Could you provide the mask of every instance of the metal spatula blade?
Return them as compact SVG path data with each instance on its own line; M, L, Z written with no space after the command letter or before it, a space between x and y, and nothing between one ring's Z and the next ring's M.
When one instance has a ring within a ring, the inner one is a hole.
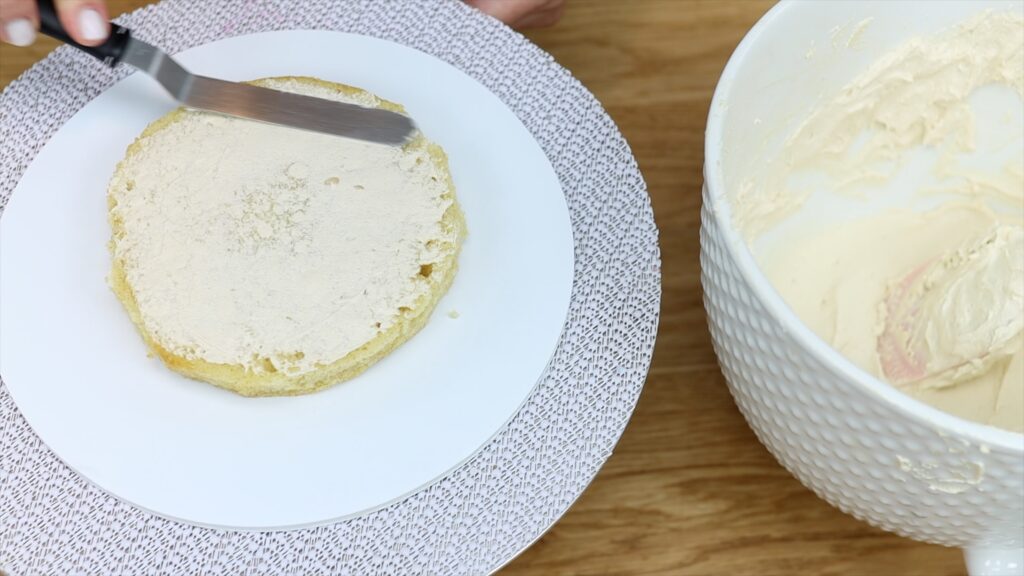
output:
M402 145L414 133L416 126L408 116L386 110L371 108L196 75L189 72L159 48L132 37L130 29L112 24L112 34L102 45L91 47L76 43L64 30L54 9L53 0L38 0L41 32L89 53L111 67L123 62L145 72L155 79L178 101L190 107L268 123L389 145Z
M409 117L394 112L285 92L191 74L161 50L137 39L129 37L120 60L150 74L177 100L188 106L254 120L386 144L403 144L416 127Z

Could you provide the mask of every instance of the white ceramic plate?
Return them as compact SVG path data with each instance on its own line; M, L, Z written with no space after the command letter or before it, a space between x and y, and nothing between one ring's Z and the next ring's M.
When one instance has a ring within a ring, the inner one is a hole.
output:
M248 399L177 375L152 358L105 281L111 261L107 252L106 183L127 146L148 124L175 106L150 78L135 73L87 105L54 136L25 173L6 210L0 229L0 372L21 412L41 439L70 466L102 488L135 505L172 518L207 525L244 528L296 527L328 522L385 505L438 479L476 452L515 414L549 361L566 318L572 285L573 245L566 203L554 170L528 131L498 98L457 69L419 51L378 39L326 31L280 31L230 38L185 51L179 60L197 73L237 80L284 75L308 75L358 86L405 105L427 135L446 149L469 230L455 283L422 332L358 378L314 395L292 398Z

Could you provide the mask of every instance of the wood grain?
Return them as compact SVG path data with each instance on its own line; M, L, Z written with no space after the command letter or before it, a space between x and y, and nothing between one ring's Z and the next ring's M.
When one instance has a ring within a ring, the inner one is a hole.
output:
M631 144L650 190L661 237L664 291L660 331L650 375L635 414L614 455L582 497L550 532L502 571L510 575L557 574L677 574L961 575L964 571L959 551L917 543L882 532L839 512L813 495L781 468L755 438L729 396L710 345L699 289L698 239L703 133L708 106L718 77L730 53L746 31L772 4L763 0L570 0L563 20L557 27L527 34L576 75L602 102ZM0 85L5 85L56 45L45 38L29 49L0 46ZM110 0L112 15L147 4L142 0Z

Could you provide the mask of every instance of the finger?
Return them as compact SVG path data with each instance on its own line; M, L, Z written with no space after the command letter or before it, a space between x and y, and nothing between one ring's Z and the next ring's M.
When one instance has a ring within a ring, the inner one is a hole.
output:
M522 30L526 29L550 27L557 23L562 17L564 10L564 5L560 5L551 9L525 15L512 25L514 28Z
M36 30L38 26L38 15L34 0L0 0L0 40L18 46L26 46L32 44L36 37Z
M512 25L516 22L524 15L535 9L538 3L538 0L466 0L470 5L495 18L507 24Z
M554 24L561 16L565 3L561 0L466 0L468 4L490 15L515 28L524 28L548 26Z
M500 19L503 23L508 24L513 18L518 18L521 8L515 0L502 2L502 0L466 0L466 3L480 11Z
M55 5L61 24L71 37L81 44L92 46L100 44L109 36L109 19L104 1L98 0L56 0Z

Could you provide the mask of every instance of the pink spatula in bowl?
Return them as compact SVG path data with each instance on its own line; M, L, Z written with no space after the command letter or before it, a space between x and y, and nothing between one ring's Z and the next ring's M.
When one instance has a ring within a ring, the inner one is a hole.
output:
M995 363L1008 361L1023 346L1024 313L1024 231L1015 226L999 225L971 243L923 264L889 287L880 316L885 320L878 341L878 351L883 373L890 382L901 387L917 385L935 388L949 386L975 377L989 370Z

